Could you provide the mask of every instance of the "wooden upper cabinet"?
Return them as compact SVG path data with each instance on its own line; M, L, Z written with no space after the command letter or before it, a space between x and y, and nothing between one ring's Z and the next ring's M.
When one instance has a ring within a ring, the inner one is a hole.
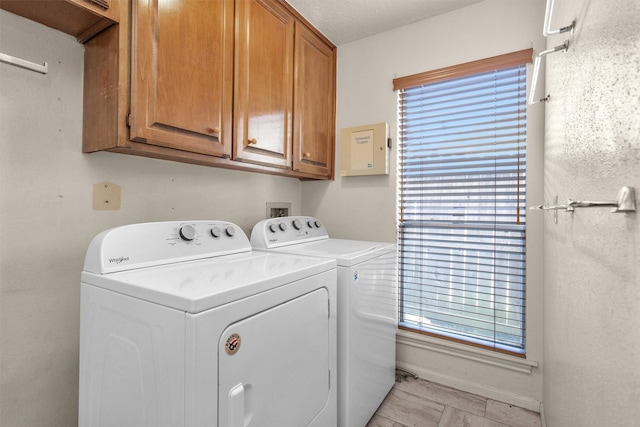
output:
M325 42L316 34L303 25L297 24L295 43L295 65L293 147L293 167L294 171L309 173L327 178L333 178L334 169L335 135L335 106L336 86L335 82L336 64L335 48Z
M234 169L309 179L333 179L335 119L335 72L336 48L316 31L284 0L120 0L119 23L104 30L85 44L83 143L83 152L108 151Z
M232 113L233 45L233 0L202 1L184 0L134 0L132 7L132 42L130 139L134 141L197 153L230 158L232 149Z
M291 169L291 124L293 101L293 75L294 21L292 15L276 1L268 0L244 0L236 2L236 35L234 115L235 149L234 159L240 161L273 166L284 169Z

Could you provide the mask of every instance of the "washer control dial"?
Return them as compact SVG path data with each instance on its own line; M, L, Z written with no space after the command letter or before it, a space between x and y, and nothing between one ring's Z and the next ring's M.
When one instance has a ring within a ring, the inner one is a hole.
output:
M286 224L282 223L278 223L280 224L278 226L281 231L285 231L287 228Z
M230 226L228 226L225 231L225 232L228 237L231 237L235 235L236 231L234 227Z
M221 231L219 227L215 226L212 228L211 228L210 232L213 237L216 238L220 237L221 233Z
M190 241L194 240L196 232L194 227L190 225L185 225L181 227L180 226L179 233L180 237L184 240L186 241Z
M273 224L270 224L268 228L269 228L269 230L273 233L275 233L278 229L277 225L272 223Z
M302 224L300 220L299 219L295 219L292 223L293 227L297 230L300 230L302 228Z

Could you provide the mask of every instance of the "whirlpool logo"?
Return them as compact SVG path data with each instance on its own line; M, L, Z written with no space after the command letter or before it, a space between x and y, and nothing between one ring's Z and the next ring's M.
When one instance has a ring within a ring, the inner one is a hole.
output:
M112 263L119 264L123 262L129 261L131 259L127 256L123 256L121 257L108 259L109 262Z

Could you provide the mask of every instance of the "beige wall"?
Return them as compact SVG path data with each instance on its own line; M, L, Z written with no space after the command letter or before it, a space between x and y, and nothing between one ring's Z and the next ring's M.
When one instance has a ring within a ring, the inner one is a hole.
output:
M0 52L38 63L48 61L50 74L43 75L0 63L0 425L4 427L72 426L77 423L79 303L79 282L86 248L91 238L104 229L123 224L151 221L190 219L216 219L234 221L249 234L253 224L265 216L265 202L292 202L293 213L300 214L301 185L299 180L253 173L239 172L108 153L81 154L83 46L69 36L0 10ZM122 205L119 211L93 211L92 206L92 185L103 181L114 182L122 187Z
M0 426L73 426L77 418L79 278L87 243L97 232L116 225L144 221L209 218L234 221L246 231L264 215L265 201L292 202L293 212L319 216L334 236L395 242L396 95L391 88L392 78L530 47L538 51L545 48L541 32L544 0L488 0L468 8L339 47L337 129L344 127L388 121L393 139L390 176L336 178L335 182L310 182L105 153L81 154L82 62L83 48L70 37L0 10L0 51L33 61L49 63L50 73L44 76L0 63ZM640 419L640 364L640 339L635 329L622 326L639 324L640 288L640 262L638 214L624 215L596 209L559 214L557 225L549 213L529 212L531 259L528 278L529 365L403 338L398 348L399 364L417 370L423 377L534 408L542 400L548 427L630 425ZM640 64L639 7L636 0L564 0L555 4L554 21L558 26L578 17L578 27L567 53L547 56L547 87L552 103L529 107L529 146L545 143L544 198L540 183L542 150L532 150L529 166L529 205L558 198L612 199L622 184L640 189ZM92 184L109 180L122 186L122 208L118 211L93 211ZM544 228L544 359L542 340L542 262L537 255ZM549 48L564 41L564 36L554 36L547 41ZM544 139L542 133L543 113L547 122Z
M544 0L487 0L466 8L338 47L337 129L338 149L341 128L381 122L389 122L393 145L391 152L391 173L387 176L355 177L337 177L335 182L303 182L302 212L321 218L332 234L337 237L395 242L396 200L397 94L391 89L394 78L529 48L539 51L544 49L542 26L544 14ZM419 373L422 377L480 394L537 410L541 399L541 370L536 367L542 360L542 215L533 214L527 217L528 228L527 335L528 360L513 364L512 360L466 350L428 340L401 334L398 346L398 364ZM542 203L542 157L544 106L540 105L528 109L528 196L531 204ZM341 169L338 155L337 170Z
M607 208L577 210L572 214L559 212L557 225L550 213L545 213L544 363L544 413L549 427L580 426L640 426L640 310L640 231L638 214L611 214ZM568 53L549 55L546 65L547 89L552 98L546 109L545 161L545 200L552 201L556 194L561 202L569 198L581 200L614 200L620 187L627 185L640 192L640 6L637 0L565 0L556 2L553 21L557 26L566 25L576 18L578 27L573 35L558 35L548 38L548 48L560 44L567 38L570 42Z

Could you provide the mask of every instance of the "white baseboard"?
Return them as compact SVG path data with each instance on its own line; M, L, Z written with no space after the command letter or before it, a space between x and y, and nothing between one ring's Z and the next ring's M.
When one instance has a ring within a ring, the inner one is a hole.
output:
M541 421L541 427L546 427L546 423L544 409L543 403L541 401L540 406L540 410L539 410Z
M445 375L440 372L431 371L427 369L406 363L398 362L397 367L414 373L423 379L488 398L537 412L541 412L541 402L525 396L521 396L466 381Z

